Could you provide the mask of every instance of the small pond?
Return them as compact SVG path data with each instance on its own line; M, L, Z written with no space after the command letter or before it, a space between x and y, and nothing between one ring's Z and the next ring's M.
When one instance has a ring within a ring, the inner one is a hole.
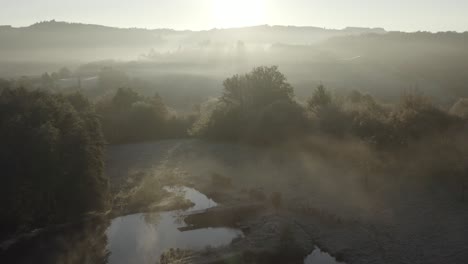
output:
M108 260L108 264L145 263L149 263L153 264L157 262L163 252L171 248L189 249L198 250L208 247L214 247L228 244L235 238L242 235L241 230L226 228L210 228L181 232L177 228L185 226L183 220L178 216L182 213L186 213L192 211L206 209L217 205L214 201L192 188L181 187L168 189L174 192L179 192L187 199L191 200L195 205L190 209L183 211L176 211L159 213L137 214L114 218L106 232L108 240L108 249L110 253Z
M343 262L339 262L333 257L329 254L325 252L323 252L320 248L316 247L312 253L305 258L304 263L305 264L344 264Z

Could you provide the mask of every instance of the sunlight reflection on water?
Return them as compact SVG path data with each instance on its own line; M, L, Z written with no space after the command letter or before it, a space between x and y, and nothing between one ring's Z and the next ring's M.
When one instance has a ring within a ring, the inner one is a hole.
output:
M107 232L109 243L108 248L111 253L109 257L109 264L140 263L156 263L163 252L171 248L175 248L199 250L211 246L215 247L229 244L235 238L242 235L241 230L226 228L209 228L182 232L177 229L180 227L185 226L183 222L178 216L181 212L175 211L170 212L141 214L136 214L115 218L112 222ZM206 209L218 205L213 201L194 189L182 187L180 188L167 188L171 191L183 193L184 197L196 204L191 208L183 212Z
M312 253L305 258L304 263L305 264L344 264L343 262L339 262L334 258L330 255L328 253L324 252L317 247L316 247Z

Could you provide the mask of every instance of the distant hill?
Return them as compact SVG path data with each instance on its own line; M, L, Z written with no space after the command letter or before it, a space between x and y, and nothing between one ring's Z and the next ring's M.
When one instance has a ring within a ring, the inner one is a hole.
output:
M111 48L136 48L143 47L148 48L156 45L160 45L163 41L160 35L155 31L151 31L139 29L122 29L100 26L50 21L38 23L27 27L18 28L8 27L0 27L0 50L1 58L12 57L8 59L26 59L21 56L22 52L31 59L35 58L34 52L45 52L52 59L56 59L56 55L67 55L68 59L79 58L84 50L92 53L93 49L97 50ZM71 52L72 50L78 53L65 54L66 51ZM45 56L37 56L39 60L43 60ZM13 55L8 57L8 52ZM100 55L96 54L89 57L96 56Z
M310 95L312 88L321 83L335 90L357 90L370 93L385 100L396 100L405 90L419 89L446 107L450 106L461 97L468 98L468 33L446 32L435 33L425 32L388 32L380 28L361 28L349 27L341 30L312 27L278 26L263 25L251 27L197 31L180 31L169 29L125 29L95 25L48 21L21 28L0 25L0 78L19 77L23 75L39 76L46 71L52 72L64 66L71 68L76 74L87 78L97 76L103 67L110 67L121 70L130 76L147 80L154 84L148 93L155 89L174 106L189 105L202 97L217 96L223 79L234 74L246 72L253 67L261 65L278 65L295 87L298 98L303 99ZM178 100L186 96L186 101ZM170 99L177 98L177 102Z
M50 61L71 60L79 60L83 61L107 59L120 59L137 58L140 54L145 53L152 49L159 51L170 51L179 48L197 46L206 43L216 43L220 45L241 41L247 44L264 45L277 43L300 44L312 44L332 37L354 35L369 33L385 33L385 29L357 28L348 28L341 30L328 29L313 27L272 26L267 25L243 28L223 29L215 29L203 31L179 31L168 29L113 28L99 25L59 22L53 20L34 24L30 26L17 28L9 26L0 26L0 59L17 61L30 60Z

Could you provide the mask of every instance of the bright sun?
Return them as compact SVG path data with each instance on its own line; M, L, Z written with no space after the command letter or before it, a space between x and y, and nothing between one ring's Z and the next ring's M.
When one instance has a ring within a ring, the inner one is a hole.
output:
M264 24L265 8L265 0L213 0L213 14L215 21L215 26L219 28L226 28L247 26L251 26L255 25Z

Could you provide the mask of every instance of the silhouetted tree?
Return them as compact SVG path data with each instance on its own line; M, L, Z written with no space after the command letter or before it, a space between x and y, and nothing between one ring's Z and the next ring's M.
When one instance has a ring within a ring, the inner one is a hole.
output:
M208 117L203 114L199 117L204 118L198 122L192 131L196 134L212 139L235 140L243 140L262 144L280 140L280 141L304 132L308 122L303 108L295 102L293 88L287 81L285 76L280 72L276 66L270 67L259 67L244 75L236 75L224 81L224 92Z
M419 139L426 136L431 136L446 130L462 126L462 120L458 117L449 114L433 105L429 98L418 92L410 92L403 95L398 106L392 114L391 121L396 128L402 143L406 143L411 140Z
M68 68L64 67L62 68L58 71L58 75L60 79L66 79L70 78L72 74L70 70Z
M308 110L314 114L316 121L321 132L335 136L342 136L348 133L351 126L352 119L349 114L342 109L342 105L334 99L330 93L323 85L319 85L314 91L311 98L308 101Z
M323 85L321 83L316 89L313 93L312 97L308 100L308 109L314 112L317 113L322 109L331 106L332 102L332 98L331 94L327 91Z
M251 108L260 108L277 101L292 101L294 94L292 86L287 81L285 76L279 71L277 66L273 66L271 67L262 67L254 68L251 72L244 75L236 75L223 81L224 91L220 101L222 101L229 105L239 105L242 109Z
M44 73L41 77L41 84L42 88L46 89L50 89L54 87L54 83L55 81L48 73Z

